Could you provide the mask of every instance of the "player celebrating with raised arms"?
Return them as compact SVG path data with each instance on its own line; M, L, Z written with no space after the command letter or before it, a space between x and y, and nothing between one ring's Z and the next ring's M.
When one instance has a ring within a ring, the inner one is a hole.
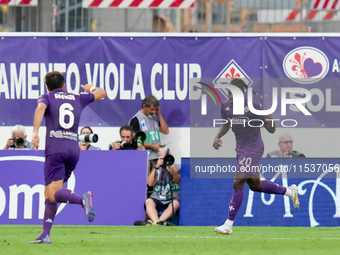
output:
M265 116L259 116L254 114L250 111L245 111L244 115L233 115L233 95L229 89L229 100L223 102L221 110L222 118L227 120L227 123L221 126L214 140L213 147L218 150L222 145L221 137L225 135L229 130L231 125L230 122L235 123L242 121L242 125L232 125L232 131L235 133L237 158L237 171L234 178L233 185L233 196L229 206L228 217L224 224L215 228L215 232L222 234L232 234L234 221L243 201L244 194L243 187L246 182L251 190L257 192L262 192L270 194L279 194L288 196L292 201L295 209L299 208L298 190L296 184L286 188L267 180L260 181L259 163L264 151L264 146L261 135L259 126L255 127L256 118L258 122L263 121L265 129L269 132L274 133L276 129L276 125L271 115ZM236 78L229 83L241 89L243 94L248 87L242 79ZM254 108L261 110L261 105L254 101L253 104ZM247 124L253 119L252 126ZM247 109L247 100L245 100L245 106Z
M43 229L41 235L29 243L51 243L50 236L50 232L57 210L57 203L63 203L78 204L84 208L88 219L90 222L94 220L95 213L92 204L92 194L89 190L81 196L67 189L63 189L63 185L69 178L72 172L75 168L79 159L80 150L78 143L78 129L81 112L89 103L102 99L106 96L106 92L102 89L89 84L80 86L88 93L78 95L65 92L65 86L63 74L57 71L53 71L46 74L45 80L49 93L44 94L38 100L38 104L34 116L32 143L36 151L39 146L39 139L38 132L44 116L46 120L46 141L44 170L45 190L45 207Z

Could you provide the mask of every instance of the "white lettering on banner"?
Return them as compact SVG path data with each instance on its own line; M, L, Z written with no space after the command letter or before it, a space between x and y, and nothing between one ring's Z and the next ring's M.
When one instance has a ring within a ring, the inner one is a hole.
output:
M8 99L10 98L9 93L7 77L6 72L5 64L3 63L1 63L0 66L0 99L3 92L4 94L6 99Z
M107 96L110 100L114 100L117 97L119 84L119 76L117 68L115 64L114 63L110 63L107 68L105 74L105 89L107 92ZM111 91L110 81L110 77L112 73L114 81L113 88Z
M0 218L3 213L6 207L6 196L4 191L0 186Z
M331 100L331 89L326 89L326 111L329 112L340 112L340 105L332 105Z
M48 63L48 69L47 71L46 67L44 63L40 63L40 95L42 95L46 93L47 91L45 84L45 75L49 72L53 71L53 65L52 63Z
M320 186L326 189L330 194L334 201L335 207L335 213L332 218L340 218L340 182L339 180L340 176L340 172L336 172L336 183L335 192L333 192L331 188L323 182L321 180L326 174L334 172L331 169L325 172L324 172L315 180L312 179L303 181L298 185L299 195L306 195L307 190L304 185L312 183L313 185L310 192L308 207L308 210L310 222L310 226L314 227L320 224L315 220L313 212L313 201L317 186ZM252 210L254 196L254 192L249 189L248 201L247 202L245 214L244 213L243 217L253 217ZM291 213L290 199L286 196L284 196L284 205L285 213L282 217L294 217ZM283 172L279 171L270 181L275 181L280 174L282 174L282 186L286 187L290 186L288 184L287 173L283 171ZM270 194L270 199L267 201L264 194L262 192L261 197L262 202L266 205L270 205L274 202L275 198L275 194ZM265 179L261 174L261 180ZM287 166L281 166L284 167L289 167Z
M311 96L311 100L314 96L318 98L318 102L315 106L310 99L307 103L307 104L303 103L302 105L304 106L306 105L309 110L313 112L317 112L323 109L324 107L325 102L326 104L326 112L340 112L340 105L332 105L332 92L331 88L329 88L325 89L325 91L326 97L324 94L319 88L314 88L310 90ZM295 93L290 93L290 98L293 99L302 98L296 95L303 96L303 94ZM291 111L298 112L300 111L296 106L292 104L289 108Z
M168 74L168 64L166 64L162 65L164 66L163 85L164 89L164 99L167 100L174 100L175 98L175 91L168 88L168 79L169 81Z
M134 100L136 99L136 94L139 93L141 98L145 98L144 86L143 85L142 71L141 64L137 63L139 64L136 64L135 69L134 79L133 81L132 94L131 99Z
M43 219L45 205L44 188L44 184L37 184L32 187L26 184L15 184L10 186L5 190L9 190L9 202L8 200L9 208L9 219L18 219L18 198L21 192L24 194L24 210L23 219L32 219L33 203L33 195L37 193L39 194L39 200L38 209L39 207L38 216L39 219ZM0 157L0 161L31 161L44 162L46 157L35 156L7 156L3 157ZM0 186L0 218L4 212L6 208L7 203L6 199L6 195L3 188ZM67 189L74 191L76 182L73 171L67 183ZM59 206L56 214L60 213L67 204L62 202Z
M67 91L70 93L78 94L80 89L80 76L78 67L76 63L70 63L70 64L67 69L66 77L66 81ZM74 75L75 79L74 85L75 85L73 90L72 88L73 83L72 80L72 75Z
M39 89L37 90L32 87L34 86L38 86L38 77L33 74L39 72L39 64L37 63L28 63L27 66L27 76L28 84L27 82L28 92L27 90L28 95L28 99L37 99L39 96Z
M105 89L104 78L104 64L102 63L100 63L99 68L99 80L100 88Z
M311 100L308 101L307 104L308 109L313 112L317 112L321 110L323 108L324 104L325 101L324 96L321 90L317 88L314 88L310 90L311 96ZM312 101L313 96L315 96L318 98L318 102L315 106Z
M198 78L197 82L200 81L201 75L201 68L199 64L193 63L187 64L183 64L183 89L181 89L180 79L181 73L180 64L176 63L175 66L175 90L169 89L169 77L168 64L164 62L163 66L159 63L155 63L152 68L150 77L151 93L158 99L170 100L174 100L176 95L179 100L183 100L187 97L188 91L188 77L191 81L191 78ZM156 80L161 81L157 79L157 75L163 75L163 88L157 89L156 84ZM198 98L196 92L191 89L196 95L197 99L201 96L201 91L197 92L199 93Z
M24 219L32 219L33 199L33 194L38 193L39 193L39 217L41 210L43 213L44 209L44 200L45 202L44 193L44 185L40 184L35 185L31 189L31 187L25 184L19 185L21 186L13 185L9 186L10 195L9 198L9 219L17 219L18 207L18 197L20 193L24 193Z
M180 64L176 63L176 76L175 74L176 80L175 84L176 90L176 94L179 100L185 100L186 97L188 92L188 64L183 64L183 88L181 91L180 76Z
M334 59L332 70L333 74L334 72L338 72L339 74L340 71L339 66L338 62L339 63L337 59Z
M21 98L21 90L22 92L22 99L26 99L26 64L21 62L19 72L19 78L17 71L15 62L10 64L11 90L11 99L14 99L16 94L16 98L19 99Z
M162 73L162 65L159 63L155 63L152 68L151 73L150 81L151 89L151 94L155 96L157 99L161 99L162 97L162 89L157 90L156 85L156 75L159 74L161 75Z
M334 193L330 188L330 187L321 181L324 176L332 171L329 169L330 172L325 172L320 175L316 180L308 180L301 182L298 186L300 195L304 195L306 193L307 189L303 189L304 185L306 184L313 183L309 198L308 213L309 211L310 226L312 227L317 226L320 224L315 220L314 216L313 209L313 200L316 189L319 185L324 188L329 192L333 199L335 204L335 213L332 218L340 218L340 183L339 179L340 177L340 173L338 170L336 173L336 192Z
M125 63L119 63L119 71L117 65L113 63L106 65L103 63L94 63L92 67L90 63L85 63L85 68L87 83L97 86L106 90L108 100L115 100L119 94L119 99L124 100L135 100L138 93L141 98L145 98L145 93L143 76L150 74L150 83L151 93L155 95L158 99L171 100L175 100L176 96L180 100L186 100L188 93L193 93L200 97L202 91L189 91L188 84L188 79L195 78L200 79L202 74L200 65L196 63L187 63L181 64L177 63L173 66L169 67L168 63L161 64L156 62L150 70L143 70L141 63L136 63L132 84L127 84L125 77ZM54 70L62 72L65 77L65 82L68 92L78 94L81 92L80 69L77 63L73 62L68 65L64 63L9 63L9 77L7 77L6 67L5 63L0 63L0 98L13 99L36 99L47 91L45 84L45 74ZM8 84L8 78L10 78L10 84ZM125 89L131 87L133 89ZM158 87L156 83L159 83Z
M253 191L249 189L248 201L247 202L246 211L243 217L253 217L252 210L254 196L254 192ZM294 217L291 213L290 206L290 199L286 196L284 196L284 207L285 213L282 217ZM282 185L288 188L287 173L283 172L279 172L274 175L274 176L270 181L274 182L278 177L281 173L282 175ZM274 202L275 198L275 194L270 194L270 199L267 201L265 198L265 194L261 192L261 201L266 205L270 205ZM265 178L260 173L260 178L261 180L265 180Z
M53 70L58 71L62 73L65 73L66 71L66 63L54 63L53 67L54 66Z
M94 64L93 73L93 77L91 74L91 68L90 63L85 63L85 68L86 72L87 82L89 84L94 84L92 85L97 86L98 70L98 65L99 67L98 63L96 63Z
M121 101L122 100L131 100L131 90L125 90L124 85L125 87L125 78L124 65L122 62L120 65L120 96Z

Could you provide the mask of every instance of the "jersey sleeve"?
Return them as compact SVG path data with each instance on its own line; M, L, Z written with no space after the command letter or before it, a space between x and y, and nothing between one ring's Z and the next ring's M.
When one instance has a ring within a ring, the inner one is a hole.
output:
M44 103L46 106L47 108L49 105L48 95L46 94L41 95L38 99L37 104L42 103Z
M129 125L133 127L134 133L137 133L135 132L140 131L140 127L139 122L137 118L138 117L133 117L130 121Z
M229 119L225 111L224 110L225 106L224 108L224 103L221 107L221 115L222 119Z
M85 94L80 94L80 100L83 108L85 108L89 103L93 102L95 98L93 93L87 93Z

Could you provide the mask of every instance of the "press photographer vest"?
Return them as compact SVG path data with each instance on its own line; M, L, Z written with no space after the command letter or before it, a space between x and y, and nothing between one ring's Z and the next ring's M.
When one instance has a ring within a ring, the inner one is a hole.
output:
M152 144L159 144L162 142L160 141L159 122L158 115L154 114L151 119L144 114L139 111L130 119L129 124L134 117L136 117L137 118L139 123L139 127L141 131L145 132L146 136L146 138L145 143ZM156 159L158 158L158 153L157 153L152 150L148 149L149 160Z

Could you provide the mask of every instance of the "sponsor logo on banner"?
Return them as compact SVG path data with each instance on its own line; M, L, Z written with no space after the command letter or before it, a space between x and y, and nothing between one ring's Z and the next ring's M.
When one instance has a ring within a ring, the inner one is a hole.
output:
M329 61L326 55L320 50L316 48L312 47L298 47L289 52L284 59L283 64L283 68L285 73L287 77L294 81L298 83L305 84L311 84L319 81L324 78L327 74L329 69Z
M224 96L228 99L229 99L228 92L227 88L220 88L221 85L225 85L229 84L230 81L235 78L241 78L246 84L249 88L253 83L253 82L243 69L237 64L235 60L232 59L224 68L219 74L213 81L213 83Z
M253 102L253 93L258 95L252 88L253 81L241 67L237 64L235 60L231 60L212 82L216 88L223 94L225 98L229 99L228 90L233 94L233 115L244 115L247 111L259 116L263 116L271 114L275 112L278 106L279 99L281 100L281 116L287 116L286 106L296 105L294 106L305 115L312 115L306 108L304 104L310 101L311 97L311 92L304 88L291 88L281 87L281 98L279 98L278 88L274 87L272 89L272 105L270 109L255 109ZM314 59L318 59L319 62L314 62L317 60L310 60L312 55L308 53L309 58L306 57L300 58L297 52L296 59L292 62L299 60L300 62L300 67L304 65L309 67L309 61L311 61L318 66L322 66L321 70L324 71L326 66L328 71L328 60L326 57L319 60L323 54L315 55ZM234 78L242 79L247 86L247 98L245 95L240 89L230 83ZM295 127L299 124L296 119L275 119L276 121L280 121L283 127ZM207 98L206 94L202 94L201 99L201 115L207 115ZM230 121L226 119L213 119L213 127L226 124ZM259 121L260 125L253 125L248 122L247 125L250 127L260 127L264 125L263 121L259 119L253 119L250 121ZM286 98L287 93L292 93L305 95L305 97ZM198 83L207 87L219 97L215 90L209 85L199 81ZM206 89L197 87L201 90L205 91L213 100L216 106L216 101L211 93ZM314 75L321 75L315 71L312 72L311 66L307 73L309 76ZM247 105L245 106L244 101L247 100ZM273 120L269 120L273 125ZM245 126L246 122L241 123ZM295 65L292 69L296 69ZM303 52L306 52L305 47ZM310 82L310 79L305 81Z
M8 214L8 219L14 220L18 219L18 208L19 196L22 192L24 195L24 204L23 219L33 219L38 216L38 219L43 219L44 212L45 206L45 201L44 192L45 186L42 184L37 184L32 187L24 183L20 183L20 185L14 184L8 187L0 187L0 217L2 216L7 205L9 209ZM45 157L37 156L5 156L0 158L0 162L9 161L20 161L23 165L27 165L29 161L45 162ZM38 206L33 204L33 195L37 193L39 194L38 215L34 217L32 214L33 210L33 206ZM75 188L75 177L73 171L67 183L67 189L73 191ZM62 202L58 207L57 214L61 212L67 204ZM6 195L5 191L9 191L8 196L10 200L6 201Z
M225 98L229 99L228 93L228 89L226 85L228 85L232 79L237 78L239 78L243 79L245 83L249 86L250 86L254 83L253 82L243 69L237 64L235 60L232 59L223 69L218 75L212 82L218 90L222 93ZM207 115L207 103L206 94L202 94L201 101L201 115ZM217 97L220 103L222 106L222 102L220 97L215 89L211 86L207 84L199 82L201 85L205 86L211 90ZM200 89L206 92L213 100L215 104L216 107L218 105L217 104L215 99L213 95L206 89L198 87L198 89Z

